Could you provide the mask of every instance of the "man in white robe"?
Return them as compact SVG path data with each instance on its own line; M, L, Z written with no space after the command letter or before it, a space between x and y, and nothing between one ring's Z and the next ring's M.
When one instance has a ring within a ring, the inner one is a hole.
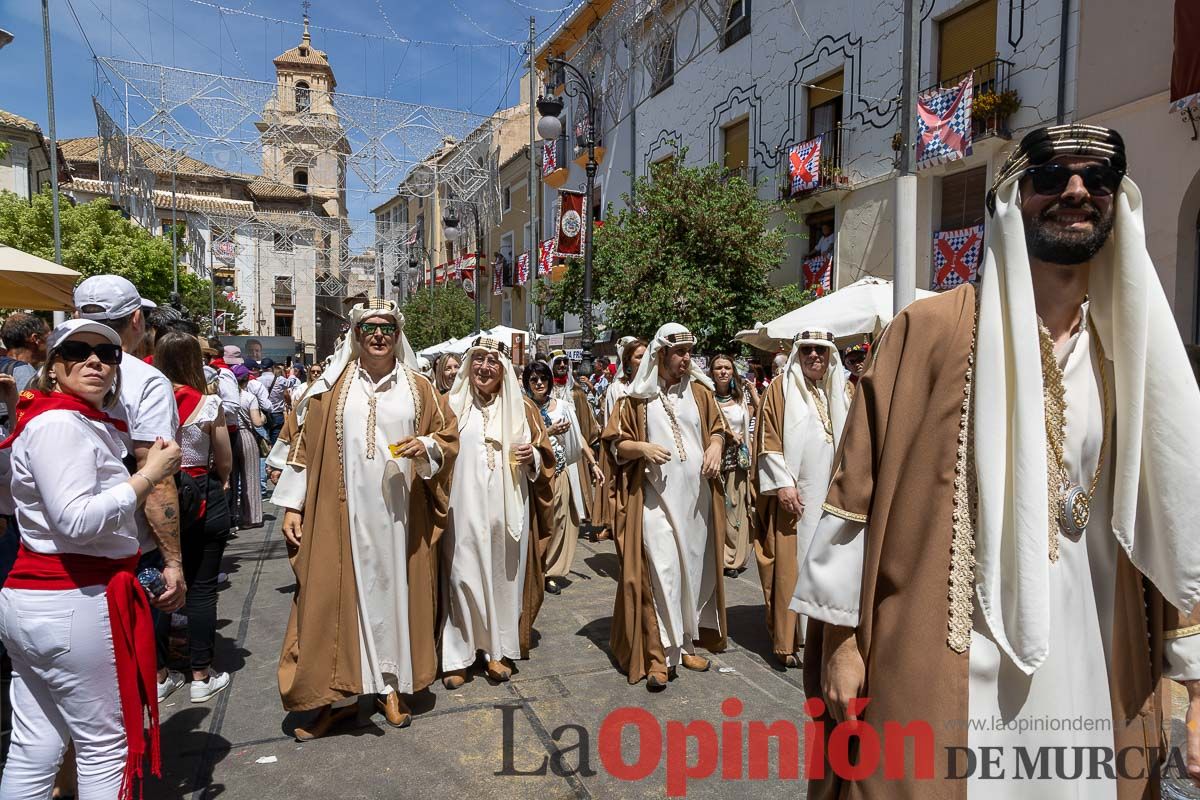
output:
M443 413L431 383L415 369L415 360L403 331L403 317L393 302L373 301L355 307L350 316L352 331L321 377L312 383L293 413L289 454L271 501L285 510L282 532L299 557L297 601L280 665L281 692L290 711L316 706L321 711L313 722L296 730L299 740L317 738L349 713L356 694L374 694L388 724L407 727L412 716L400 695L423 689L433 677L426 665L433 655L433 609L411 608L410 559L419 546L428 547L435 515L427 499L430 488L415 485L437 477L453 456L456 441L452 419ZM332 636L308 610L353 596L357 635L344 641ZM337 562L338 548L316 538L337 532L339 517L348 527L350 565ZM327 687L343 686L346 678L337 676L338 664L358 661L360 672L332 703ZM339 462L341 474L315 477L312 470ZM354 647L359 652L321 657L333 639L333 650ZM351 574L354 586L329 584ZM420 575L420 582L432 593L432 576ZM327 548L333 559L305 548ZM309 416L317 407L322 410L320 424ZM334 511L324 524L313 521Z
M727 430L708 377L690 362L695 338L682 324L670 323L658 329L625 396L619 402L603 436L614 448L623 473L618 491L617 532L623 571L614 612L613 648L632 683L646 675L649 690L663 690L678 664L695 671L708 671L711 661L695 653L694 642L701 641L711 650L723 649L726 630L721 566L725 533L723 485L718 479ZM652 601L658 632L638 631L641 604ZM638 594L644 576L649 576L649 595Z
M467 669L482 657L488 677L499 683L509 680L515 660L528 656L532 623L544 593L541 563L541 542L552 530L545 515L550 509L547 491L554 476L554 457L539 411L526 400L512 367L508 346L488 337L478 337L464 355L464 363L447 398L458 423L460 449L452 477L447 528L441 547L443 616L441 624L441 660L444 686L456 690L466 681Z
M810 696L822 694L835 720L859 716L872 725L921 719L931 724L938 751L955 759L936 765L933 780L915 780L910 767L899 781L874 776L838 787L833 776L810 787L810 796L862 797L1107 799L1158 796L1163 714L1159 682L1165 677L1183 682L1189 692L1187 771L1200 778L1200 626L1186 617L1200 600L1200 547L1191 503L1200 493L1200 396L1145 244L1140 191L1125 174L1125 147L1116 131L1080 124L1033 130L1004 165L987 199L993 216L978 298L969 285L905 309L886 331L858 388L830 492L799 579L794 607L814 618L809 640L821 633L822 658L805 679ZM1020 757L1049 759L1052 780L1038 780ZM854 707L867 685L871 705Z
M806 619L789 608L796 582L798 564L802 563L820 516L820 507L828 487L834 454L846 418L848 403L845 378L831 331L808 330L797 334L783 375L768 388L759 416L757 474L759 493L759 532L754 544L767 613L767 624L776 658L786 667L799 667Z

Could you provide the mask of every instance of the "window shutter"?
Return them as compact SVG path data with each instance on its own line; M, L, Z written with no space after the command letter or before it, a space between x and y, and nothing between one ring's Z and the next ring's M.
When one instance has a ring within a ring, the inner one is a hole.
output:
M945 176L941 182L941 209L939 230L955 230L979 224L985 220L984 202L987 189L986 182L986 166Z
M723 164L726 169L733 169L746 166L749 161L748 155L749 151L749 122L748 118L724 128L723 138Z
M844 78L844 72L840 71L835 74L813 84L809 89L808 95L810 108L835 100L843 94Z
M941 83L964 74L996 57L997 13L997 0L986 0L939 22L939 45L938 79Z

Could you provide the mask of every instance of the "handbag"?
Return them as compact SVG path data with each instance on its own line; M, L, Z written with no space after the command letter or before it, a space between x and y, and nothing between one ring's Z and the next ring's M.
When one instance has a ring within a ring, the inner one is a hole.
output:
M725 474L739 469L745 471L750 468L750 455L746 443L726 442L722 455L721 470Z

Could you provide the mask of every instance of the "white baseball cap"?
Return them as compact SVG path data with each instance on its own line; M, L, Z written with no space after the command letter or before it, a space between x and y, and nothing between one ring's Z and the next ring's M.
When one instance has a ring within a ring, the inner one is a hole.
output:
M47 340L48 351L53 352L58 345L71 336L78 333L93 333L101 335L114 345L121 346L120 336L110 327L102 322L89 319L70 319L54 327Z
M112 320L124 318L143 307L142 300L136 287L126 278L115 275L100 275L90 277L81 282L74 290L74 302L79 319Z

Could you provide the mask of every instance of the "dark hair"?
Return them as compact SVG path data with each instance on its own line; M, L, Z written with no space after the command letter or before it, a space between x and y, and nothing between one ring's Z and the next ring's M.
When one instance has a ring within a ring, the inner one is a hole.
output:
M552 383L553 378L551 368L543 361L534 361L527 364L524 368L522 376L522 383L527 394L532 398L533 394L530 385L531 377L536 374L545 379L548 391Z
M621 354L621 380L627 383L631 381L633 377L632 370L632 359L635 352L640 348L648 347L648 344L644 340L638 339L626 345Z
M204 377L203 366L203 358L198 340L194 337L178 331L168 331L157 339L154 351L154 364L173 384L190 386L203 394L207 392L207 382Z
M219 355L223 350L223 345L221 341L218 337L208 337L208 346L218 351Z
M22 312L14 312L7 317L0 329L0 337L3 341L4 346L9 349L28 348L32 346L31 339L34 335L42 334L43 339L50 329L47 323L38 316Z
M126 331L130 328L132 322L133 316L143 309L138 309L123 317L98 320L114 330L118 335L123 336Z
M738 373L737 367L733 357L725 353L718 353L711 356L708 361L708 369L709 377L713 379L715 387L715 378L713 374L715 364L720 358L730 362L732 369L732 377L730 381L730 394L736 402L741 402L743 398L743 382L741 377Z

